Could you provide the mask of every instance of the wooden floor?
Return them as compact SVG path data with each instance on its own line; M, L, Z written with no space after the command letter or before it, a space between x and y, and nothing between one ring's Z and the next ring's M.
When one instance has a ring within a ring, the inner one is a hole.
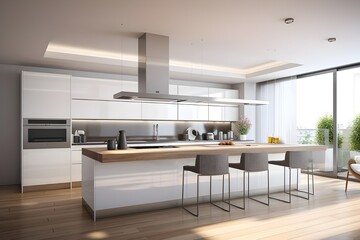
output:
M316 176L316 195L312 196L310 201L298 198L293 198L293 202L289 204L271 200L270 207L265 206L251 200L246 201L248 208L244 211L233 207L230 214L208 204L201 205L199 218L194 217L180 208L176 208L104 219L100 219L95 224L81 205L81 189L45 191L20 194L18 186L12 186L0 187L0 239L123 239L256 239L360 239L360 183L354 182L349 182L349 192L345 194L344 189L345 181L320 177Z

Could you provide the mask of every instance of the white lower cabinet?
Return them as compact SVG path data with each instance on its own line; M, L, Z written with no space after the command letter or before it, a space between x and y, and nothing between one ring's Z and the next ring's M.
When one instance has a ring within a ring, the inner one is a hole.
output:
M84 100L72 100L72 118L79 119L141 119L141 102L130 102L108 101Z
M29 149L23 150L22 155L22 186L28 186L49 184L66 183L70 183L70 167L71 151L70 147L65 149Z
M177 104L175 103L154 103L142 102L142 119L147 120L177 120Z
M81 148L79 149L75 149L77 150L72 149L71 154L71 182L78 182L82 180L81 175L82 157L82 153Z
M71 182L81 182L82 180L82 148L106 148L106 146L104 145L75 145L77 146L72 146L71 151Z

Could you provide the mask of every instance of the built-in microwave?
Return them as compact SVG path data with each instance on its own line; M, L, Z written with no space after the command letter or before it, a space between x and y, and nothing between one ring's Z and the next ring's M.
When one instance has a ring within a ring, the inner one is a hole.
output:
M71 136L70 127L70 119L23 119L23 149L32 149L55 148L69 148L71 145L70 134Z

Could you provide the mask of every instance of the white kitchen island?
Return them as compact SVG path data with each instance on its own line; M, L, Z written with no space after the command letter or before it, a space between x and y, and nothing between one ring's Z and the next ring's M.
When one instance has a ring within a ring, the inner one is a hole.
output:
M238 162L240 154L246 152L284 153L289 150L296 151L313 151L325 153L326 146L311 145L259 144L243 144L232 146L202 145L192 146L181 146L174 148L162 148L115 150L110 151L105 149L91 148L82 150L82 194L83 204L92 215L94 219L122 214L180 206L181 200L182 166L187 165L194 165L196 154L228 154L230 162ZM281 190L283 185L283 169L275 166L270 166L270 190L275 191ZM266 191L266 173L251 173L251 190L255 195ZM242 173L231 168L231 192L232 198L240 197L242 188ZM188 172L185 195L186 198L194 198L196 193L196 175ZM200 177L200 201L207 201L209 193L209 177ZM217 194L220 198L222 177L213 177L213 192L215 200ZM291 180L295 182L296 178Z

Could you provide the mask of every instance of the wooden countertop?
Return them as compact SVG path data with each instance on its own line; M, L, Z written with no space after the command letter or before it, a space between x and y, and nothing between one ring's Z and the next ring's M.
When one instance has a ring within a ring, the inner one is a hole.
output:
M183 146L179 146L175 148L157 148L139 149L129 148L126 150L108 150L105 148L82 148L82 154L99 162L104 163L129 161L150 160L172 159L181 158L192 158L199 154L216 154L239 155L242 153L284 153L287 151L325 151L327 147L322 145L307 145L275 144L241 144L237 145L203 145Z

